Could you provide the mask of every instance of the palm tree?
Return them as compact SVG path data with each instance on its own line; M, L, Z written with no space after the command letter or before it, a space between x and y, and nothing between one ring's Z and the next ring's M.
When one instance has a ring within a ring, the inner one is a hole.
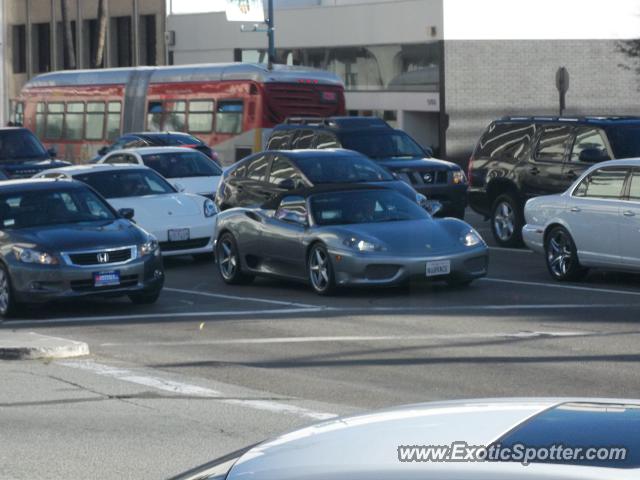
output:
M106 38L107 24L108 17L107 10L107 0L99 0L98 9L98 15L97 46L94 61L94 68L99 68L104 66L104 58Z

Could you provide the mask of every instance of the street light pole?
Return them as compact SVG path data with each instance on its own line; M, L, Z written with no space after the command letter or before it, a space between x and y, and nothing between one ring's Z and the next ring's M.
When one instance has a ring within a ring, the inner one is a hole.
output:
M276 60L275 42L274 27L274 13L273 0L268 0L268 12L267 25L268 47L268 69L271 70L273 69L273 64Z

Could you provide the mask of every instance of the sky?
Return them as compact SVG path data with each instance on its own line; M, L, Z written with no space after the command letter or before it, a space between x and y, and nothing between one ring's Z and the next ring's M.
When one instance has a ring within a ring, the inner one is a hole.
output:
M225 11L225 0L167 0L167 11L169 11L169 7L172 3L173 12L178 14L183 13L212 12L211 11Z

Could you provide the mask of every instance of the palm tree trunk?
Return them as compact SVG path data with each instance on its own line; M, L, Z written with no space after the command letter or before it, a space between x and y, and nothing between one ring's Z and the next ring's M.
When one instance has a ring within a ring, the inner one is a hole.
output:
M72 32L71 23L69 16L69 0L61 0L61 13L63 26L64 48L67 62L66 63L65 68L76 69L75 49Z
M97 45L94 62L94 68L98 68L103 67L105 49L107 25L108 18L107 9L107 0L99 0L98 9L98 16Z

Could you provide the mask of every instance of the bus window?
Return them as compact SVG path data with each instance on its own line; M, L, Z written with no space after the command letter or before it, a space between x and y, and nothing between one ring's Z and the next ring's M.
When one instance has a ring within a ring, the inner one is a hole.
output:
M243 101L220 101L218 104L216 114L216 132L220 133L237 134L242 132L243 105Z
M14 113L13 124L16 126L23 126L24 124L24 103L20 102L16 102Z
M81 140L83 137L84 103L80 102L67 103L67 112L65 118L64 138L71 140Z
M188 117L189 132L194 133L209 133L213 130L214 101L190 101L189 104L189 119Z
M47 106L47 117L45 133L45 139L59 139L62 137L64 114L64 103L49 103Z
M121 113L122 107L121 102L117 101L117 102L108 102L107 127L107 140L111 141L116 139L120 135L121 123Z
M44 137L45 129L45 110L46 106L44 102L38 102L36 108L36 129L35 133L40 139Z
M167 113L162 130L183 132L186 131L186 101L171 101L166 103L166 109Z
M102 140L104 136L105 116L105 106L104 102L89 102L87 105L87 113L85 123L85 138L88 140Z
M148 102L147 127L147 131L161 131L162 123L162 119L163 107L162 102Z

